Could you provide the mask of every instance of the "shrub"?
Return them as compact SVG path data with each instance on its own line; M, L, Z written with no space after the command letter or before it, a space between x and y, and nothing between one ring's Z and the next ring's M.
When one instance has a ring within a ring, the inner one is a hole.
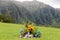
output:
M12 19L7 17L4 15L0 14L0 20L1 22L10 23L12 22Z

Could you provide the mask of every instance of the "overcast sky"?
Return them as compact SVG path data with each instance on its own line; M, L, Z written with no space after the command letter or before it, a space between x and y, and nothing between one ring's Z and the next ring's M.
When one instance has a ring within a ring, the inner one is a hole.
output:
M47 4L48 4L55 8L60 8L60 0L36 0ZM20 2L27 1L34 1L32 0L15 0L18 1L22 1Z

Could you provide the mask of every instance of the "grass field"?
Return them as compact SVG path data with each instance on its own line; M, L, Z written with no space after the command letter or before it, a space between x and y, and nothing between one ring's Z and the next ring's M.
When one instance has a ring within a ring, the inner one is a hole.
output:
M24 25L18 24L12 24L4 23L0 23L0 40L60 40L60 29L58 28L45 27L41 26L43 27L39 27L40 30L42 35L41 34L41 38L19 38L19 34L20 28L24 27Z

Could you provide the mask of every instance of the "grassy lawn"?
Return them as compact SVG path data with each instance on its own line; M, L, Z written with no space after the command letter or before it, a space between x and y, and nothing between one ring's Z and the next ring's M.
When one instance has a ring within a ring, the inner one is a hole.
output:
M41 38L19 38L19 34L20 28L24 27L24 25L18 24L10 24L4 23L0 23L0 40L60 40L60 29L58 28L45 27L39 27L40 30L42 35L41 34Z

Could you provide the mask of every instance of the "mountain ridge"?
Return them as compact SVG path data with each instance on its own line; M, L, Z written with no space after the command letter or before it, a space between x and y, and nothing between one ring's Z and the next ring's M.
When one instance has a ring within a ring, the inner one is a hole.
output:
M4 4L1 0L0 3L0 13L4 14L4 16L7 12L8 14L8 10L11 17L14 21L16 23L23 23L27 20L32 22L38 25L41 25L39 24L44 25L49 25L56 24L54 23L60 22L60 14L59 15L60 12L56 9L46 4L39 2L34 1L36 2L32 1L33 2L22 2L12 1L6 2L5 0ZM58 20L59 20L59 21L58 21Z

